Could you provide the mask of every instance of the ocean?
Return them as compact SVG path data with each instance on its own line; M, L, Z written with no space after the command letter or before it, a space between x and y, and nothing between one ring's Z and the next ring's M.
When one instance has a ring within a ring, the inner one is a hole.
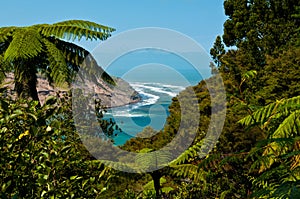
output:
M166 119L169 114L168 108L172 101L172 99L188 86L195 85L203 79L198 70L187 61L181 57L174 54L156 50L154 51L135 51L118 58L105 69L110 75L120 77L129 83L141 96L142 100L138 103L110 109L108 111L104 116L104 119L113 119L122 131L115 131L116 136L112 137L115 145L122 145L129 139L135 136L137 133L142 132L145 127L149 126L158 131L164 128ZM209 60L205 66L209 71Z
M127 140L133 137L138 133L142 131L145 127L150 126L157 131L161 130L164 126L166 119L169 114L168 108L171 103L173 97L175 97L185 87L181 86L170 85L159 83L132 82L131 82L130 81L130 85L141 95L142 99L141 101L135 104L126 105L126 106L109 109L105 115L104 119L108 119L112 118L117 123L118 127L122 129L122 132L116 131L117 136L112 137L115 145L120 145L124 144Z

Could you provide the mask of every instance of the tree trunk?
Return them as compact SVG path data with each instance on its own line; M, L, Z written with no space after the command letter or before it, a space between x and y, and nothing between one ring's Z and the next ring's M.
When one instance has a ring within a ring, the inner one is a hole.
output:
M154 182L154 188L156 192L156 199L159 199L160 197L160 183L161 173L158 171L153 171L151 174L151 176Z
M30 62L26 62L22 61L18 63L17 62L15 69L15 89L17 93L17 97L31 100L35 100L39 101L37 90L37 81L36 68L33 66L31 66Z

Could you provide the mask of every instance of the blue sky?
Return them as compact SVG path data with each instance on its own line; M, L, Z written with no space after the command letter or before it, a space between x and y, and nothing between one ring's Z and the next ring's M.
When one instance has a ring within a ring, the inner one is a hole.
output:
M211 48L217 35L221 35L223 31L223 24L226 19L223 8L223 0L104 0L93 0L83 1L75 0L71 1L65 0L53 0L49 1L33 0L22 1L20 0L6 0L1 2L0 22L0 26L23 26L41 23L54 23L60 21L71 19L80 19L92 21L117 28L113 35L129 30L137 28L150 27L158 27L171 29L177 31L186 35L197 41L207 52ZM85 42L79 43L91 51L98 43Z

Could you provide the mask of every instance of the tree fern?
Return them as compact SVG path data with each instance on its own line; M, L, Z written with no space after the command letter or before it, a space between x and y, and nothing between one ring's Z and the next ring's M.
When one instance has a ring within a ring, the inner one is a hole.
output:
M10 40L13 34L13 32L18 28L16 27L4 27L0 28L0 43L6 42L6 41Z
M111 78L109 74L108 74L97 64L96 60L92 57L88 51L83 48L72 43L53 38L51 38L51 40L63 53L67 62L68 62L70 67L71 73L75 73L79 71L79 68L81 68L86 72L93 75L89 75L90 77L94 76L100 79L100 78L104 80L106 82L112 85L115 85L115 81Z
M100 160L100 162L104 164L108 167L115 169L113 170L122 171L120 172L125 171L131 173L140 173L140 171L134 164L134 163L130 165L122 162L116 161L104 160Z
M299 142L300 136L300 95L292 98L279 100L259 109L252 114L239 121L241 124L248 125L253 125L258 124L263 130L267 132L267 139L262 141L260 145L256 146L263 150L261 154L259 150L253 150L249 153L256 156L257 160L252 165L252 169L256 170L260 176L252 181L256 188L254 194L255 197L277 198L288 198L296 196L299 196L300 190L300 158L299 153L300 146Z
M63 40L69 40L73 41L76 39L80 40L83 37L92 40L106 40L115 29L92 22L81 20L70 20L52 24L40 24L27 27L6 27L0 28L0 62L1 72L15 72L15 86L18 96L30 97L33 99L38 100L36 88L36 75L37 71L46 73L49 79L58 85L70 80L81 67L92 76L94 76L95 83L98 77L110 84L114 84L113 80L96 62L89 52L82 48L74 44ZM27 95L22 95L22 93L27 93Z
M11 69L9 63L5 62L4 59L3 55L0 54L0 82L2 82L6 77L6 72L7 72Z
M69 71L66 63L65 58L63 54L54 44L49 41L45 39L43 41L46 47L48 56L49 66L50 76L53 81L59 86L67 81L67 77L69 76Z
M205 183L202 185L205 185L206 179L205 181L205 177L206 173L200 169L198 165L188 164L179 164L181 165L176 165L172 166L169 172L172 175L183 178L187 178L191 180L192 180L197 183L201 181L203 183Z
M177 165L181 164L185 162L191 158L198 156L201 154L202 156L201 151L202 146L203 148L203 142L199 142L195 144L190 147L181 154L176 159L169 163L171 164L168 165Z
M19 59L25 59L32 58L36 56L40 53L42 52L43 48L41 40L41 36L37 33L35 29L31 28L21 28L14 32L13 39L7 49L4 55L4 60L11 61L13 61Z
M291 135L291 133L295 133L299 132L300 128L300 110L296 110L294 111L283 120L285 121L283 121L272 135L272 138L279 138L290 137Z
M88 51L81 47L75 44L65 41L54 38L49 38L50 41L55 44L58 49L61 50L65 57L66 61L72 64L72 65L79 66L83 61L90 53Z
M270 120L273 119L280 117L280 116L289 114L289 111L296 109L300 107L300 96L297 96L292 98L279 100L259 109L252 114L240 120L239 123L240 123L246 126L252 125L258 123L262 125L262 127L266 127Z
M78 27L90 29L96 31L100 31L108 33L115 31L115 29L110 27L101 25L93 22L81 20L69 20L65 21L52 24L54 25L63 25L76 26Z
M69 40L73 40L74 41L76 39L81 40L82 37L85 37L88 41L88 39L93 40L98 39L103 40L107 39L110 35L111 34L109 33L114 31L114 29L109 27L97 24L92 22L80 20L68 20L70 21L66 21L57 23L50 25L46 24L39 27L39 31L42 35L46 37L50 37L53 36L57 38Z

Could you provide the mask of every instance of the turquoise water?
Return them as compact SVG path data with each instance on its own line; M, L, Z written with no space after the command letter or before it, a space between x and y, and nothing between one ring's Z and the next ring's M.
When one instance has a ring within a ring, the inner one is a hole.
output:
M122 132L116 131L117 136L113 137L115 145L122 145L129 139L136 136L136 134L142 131L145 127L150 126L156 130L160 130L164 127L168 114L169 116L168 108L175 96L186 87L192 85L196 85L202 78L201 74L188 62L179 56L161 51L137 51L123 56L116 60L106 69L109 74L122 78L128 82L141 95L142 101L138 103L110 109L105 115L104 119L112 118L122 130ZM209 62L207 62L207 69L209 69Z
M116 123L122 130L122 132L116 131L117 135L113 138L116 145L121 145L125 143L129 139L137 134L137 133L142 131L146 126L151 126L154 130L159 130L163 128L167 117L169 115L168 108L172 100L184 87L180 86L168 85L160 83L151 83L133 82L135 83L130 83L133 88L138 91L142 98L142 101L138 103L120 107L110 109L105 115L105 119L113 118Z

